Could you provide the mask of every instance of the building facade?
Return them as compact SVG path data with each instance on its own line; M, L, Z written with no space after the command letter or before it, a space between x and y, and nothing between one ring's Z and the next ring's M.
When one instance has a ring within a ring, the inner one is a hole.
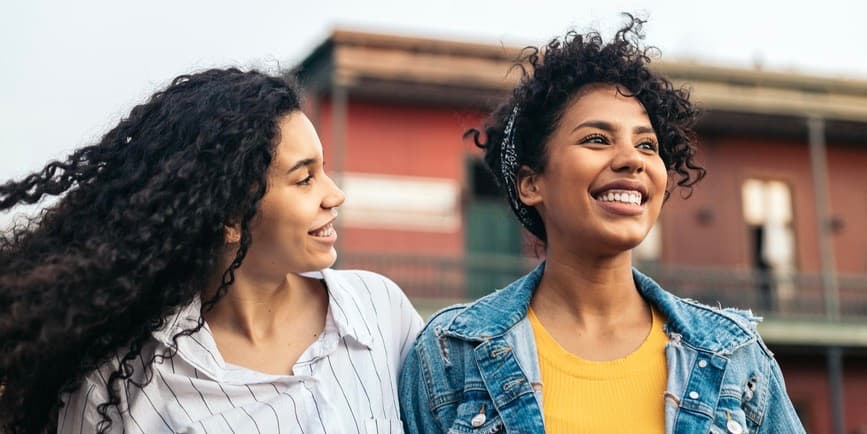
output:
M687 86L704 111L699 126L700 160L709 173L685 201L676 190L665 206L657 226L635 254L638 265L675 293L711 303L751 308L766 317L759 329L782 365L791 396L810 433L867 433L867 331L867 82L863 81L665 61L653 64L679 85ZM306 110L321 134L330 171L348 195L340 217L340 266L373 269L396 279L424 312L449 303L474 298L505 284L531 267L542 253L512 218L471 140L461 138L467 129L483 125L485 113L502 101L519 78L520 70L511 67L520 50L512 47L337 30L296 68L307 92Z

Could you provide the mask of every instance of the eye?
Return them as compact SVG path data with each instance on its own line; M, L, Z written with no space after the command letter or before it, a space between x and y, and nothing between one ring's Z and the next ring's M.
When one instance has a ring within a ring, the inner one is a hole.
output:
M655 152L659 151L658 150L658 146L656 142L648 139L649 140L642 141L638 146L637 144L637 148L645 150L649 150Z
M580 140L580 144L608 144L609 142L608 138L601 134L596 133L587 136Z
M313 179L313 175L311 174L307 174L309 175L302 180L296 183L296 185L301 185L303 186L310 185Z

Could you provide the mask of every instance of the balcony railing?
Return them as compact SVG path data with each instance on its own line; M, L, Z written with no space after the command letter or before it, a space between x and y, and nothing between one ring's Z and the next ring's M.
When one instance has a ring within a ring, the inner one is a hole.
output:
M708 304L752 309L756 314L775 318L808 319L822 319L825 315L825 295L820 274L814 273L793 273L782 275L746 270L644 263L637 267L651 276L664 287L679 296L695 299ZM338 267L365 269L382 273L398 283L423 312L428 314L437 308L453 303L471 300L503 287L533 268L539 260L521 257L493 255L458 257L453 258L411 255L357 254L342 254ZM837 279L839 290L840 318L845 321L854 320L859 322L867 320L867 274L838 274Z

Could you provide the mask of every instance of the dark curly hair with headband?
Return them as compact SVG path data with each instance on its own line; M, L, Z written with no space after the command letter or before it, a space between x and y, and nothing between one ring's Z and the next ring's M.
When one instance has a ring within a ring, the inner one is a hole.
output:
M615 33L614 39L606 43L598 32L582 34L572 31L540 48L527 46L515 63L522 72L521 82L514 90L510 99L493 112L482 130L470 128L464 137L471 137L476 145L484 150L484 161L500 185L508 190L509 177L514 177L502 160L504 139L514 144L516 165L528 167L537 173L544 172L547 159L546 144L550 136L556 129L564 111L583 86L600 83L617 85L627 94L635 97L645 108L660 143L660 154L668 171L679 176L676 185L688 190L705 176L705 170L695 162L695 137L693 129L699 112L689 100L689 90L674 87L668 79L648 68L654 48L641 46L643 20L627 14L628 22ZM546 241L545 227L537 211L513 198L509 203L526 229L542 241Z
M163 319L204 292L216 294L202 302L203 313L224 296L252 241L250 225L266 189L266 174L279 140L278 118L300 108L299 95L292 81L253 71L217 69L181 76L135 109L96 144L76 150L63 161L50 162L42 170L0 186L0 211L7 211L19 204L34 204L47 195L60 198L37 217L0 235L0 394L0 431L10 433L41 433L55 430L61 394L77 389L84 376L118 353L121 366L107 378L106 391L109 400L97 407L104 420L98 426L100 433L110 429L108 411L119 406L119 391L132 380L133 364L153 331L163 326ZM239 225L242 237L228 269L217 269L226 225ZM177 334L191 334L204 325L201 317L197 327ZM174 357L172 349L155 357Z

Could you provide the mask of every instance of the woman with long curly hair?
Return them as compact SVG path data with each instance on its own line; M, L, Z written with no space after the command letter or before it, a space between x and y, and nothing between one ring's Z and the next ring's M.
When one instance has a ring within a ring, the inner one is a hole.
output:
M252 71L212 70L180 77L137 107L95 145L76 150L65 161L48 163L41 171L0 186L0 211L35 202L48 195L60 198L31 223L3 234L0 249L0 365L0 431L14 433L153 432L249 432L272 433L370 432L370 427L399 427L396 377L402 360L422 321L396 284L371 272L329 270L336 258L334 221L345 196L325 173L322 148L315 130L300 109L299 95L290 80Z
M698 115L685 90L674 88L669 80L650 69L648 51L640 46L642 20L631 18L607 44L598 33L570 33L540 49L530 48L518 62L529 67L510 99L493 113L482 131L473 129L467 133L484 152L485 162L507 194L511 208L525 228L545 245L545 259L532 273L473 303L446 309L431 319L408 355L400 379L402 415L408 433L744 433L804 433L787 395L778 365L756 331L755 320L748 312L713 308L676 297L632 267L632 252L654 225L671 188L690 188L706 174L695 161L693 125Z

